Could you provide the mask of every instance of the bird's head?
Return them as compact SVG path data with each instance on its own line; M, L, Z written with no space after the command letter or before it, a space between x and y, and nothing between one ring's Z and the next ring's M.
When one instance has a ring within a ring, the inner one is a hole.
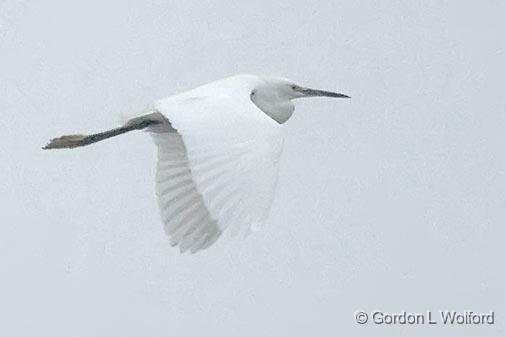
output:
M251 90L250 97L254 104L272 118L281 124L287 121L291 116L294 110L293 99L308 97L321 97L344 98L350 98L349 96L339 93L317 89L313 89L301 86L289 80L281 78L270 78L263 78L255 84L254 88Z

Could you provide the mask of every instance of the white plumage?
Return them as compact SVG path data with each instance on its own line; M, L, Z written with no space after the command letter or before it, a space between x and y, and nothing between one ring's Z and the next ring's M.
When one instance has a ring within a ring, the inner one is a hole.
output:
M158 148L158 158L156 178L156 188L161 218L172 245L179 245L181 252L189 250L193 253L212 245L227 228L234 232L248 232L252 226L261 226L267 219L277 181L279 162L283 147L282 123L290 117L294 108L291 99L308 96L348 97L345 95L300 87L285 79L260 77L251 75L240 75L211 83L186 92L163 99L155 103L153 112L131 119L122 127L93 135L71 135L54 139L44 148L71 148L90 144L131 130L148 128Z

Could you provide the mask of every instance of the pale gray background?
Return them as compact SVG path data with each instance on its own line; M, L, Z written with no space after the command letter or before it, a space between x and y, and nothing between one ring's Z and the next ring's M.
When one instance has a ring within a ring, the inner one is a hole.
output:
M506 208L505 111L506 6L504 1L218 1L71 1L0 0L0 336L311 336L506 336L505 243ZM74 151L45 152L40 149L49 138L70 132L90 132L117 125L122 116L137 112L156 99L232 74L243 72L286 76L304 85L341 91L354 97L351 101L318 99L297 102L295 116L286 124L287 138L276 199L266 228L244 240L227 236L206 252L190 257L170 248L160 223L154 191L155 148L148 136L140 132ZM413 312L442 309L496 311L496 325L474 327L357 325L352 314L359 309Z

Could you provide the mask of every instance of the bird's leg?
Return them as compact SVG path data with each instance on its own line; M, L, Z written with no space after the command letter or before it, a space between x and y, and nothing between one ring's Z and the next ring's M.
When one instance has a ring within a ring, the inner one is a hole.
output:
M84 146L131 131L136 130L140 130L150 126L162 123L161 121L146 118L144 115L130 120L123 126L99 133L88 135L82 135L78 134L72 135L67 135L52 139L43 149L53 149L72 148Z

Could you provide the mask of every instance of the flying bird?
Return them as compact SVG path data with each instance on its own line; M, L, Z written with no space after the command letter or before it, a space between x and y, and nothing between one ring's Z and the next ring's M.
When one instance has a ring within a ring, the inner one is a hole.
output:
M238 75L213 82L179 94L162 99L154 103L152 110L130 119L122 126L104 132L88 135L68 135L53 139L42 149L57 149L81 147L131 131L145 129L151 134L158 149L158 156L156 176L156 190L160 213L166 234L170 236L170 245L178 245L181 252L196 252L212 245L228 227L232 232L247 231L264 223L268 215L277 181L279 162L283 147L282 125L291 117L294 111L293 99L320 96L339 98L350 98L344 94L307 88L282 78L247 75Z

